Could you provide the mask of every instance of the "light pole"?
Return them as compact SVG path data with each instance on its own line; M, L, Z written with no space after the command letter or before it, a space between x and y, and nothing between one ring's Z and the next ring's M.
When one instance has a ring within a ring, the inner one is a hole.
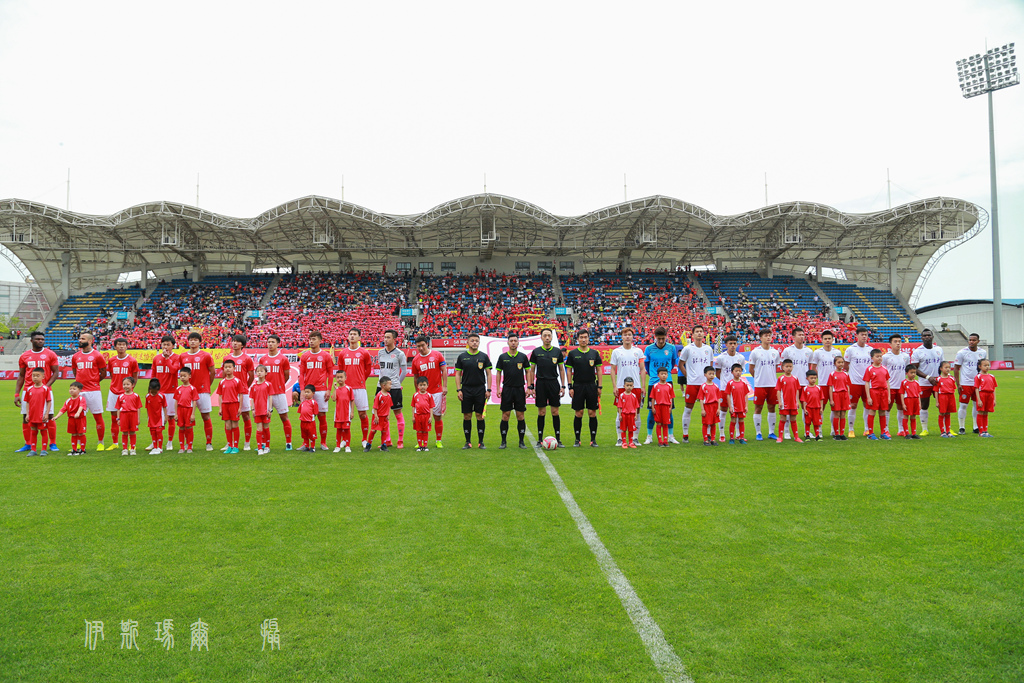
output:
M965 99L987 93L988 105L992 232L994 337L993 344L993 355L995 360L1003 360L1003 352L1001 278L999 245L998 212L992 91L1019 84L1020 78L1016 65L1015 44L1009 43L1001 47L989 49L983 54L977 54L957 61L959 83Z

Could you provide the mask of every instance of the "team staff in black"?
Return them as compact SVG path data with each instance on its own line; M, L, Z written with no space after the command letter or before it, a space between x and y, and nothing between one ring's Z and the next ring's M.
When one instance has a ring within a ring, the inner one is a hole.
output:
M467 339L467 349L458 356L455 363L455 376L457 395L462 404L463 422L463 429L466 441L463 449L472 448L471 440L472 414L476 413L476 423L478 438L478 447L483 450L485 429L484 412L487 397L490 391L490 369L492 365L487 354L479 351L480 337L477 333L471 333Z
M565 362L569 391L575 416L574 421L575 447L581 447L581 437L584 408L589 412L590 446L596 448L596 437L598 425L597 412L600 400L603 362L600 353L589 347L589 332L581 329L577 334L578 347L568 353Z
M525 377L528 370L529 360L527 356L518 350L520 337L515 333L509 333L507 337L508 351L501 354L496 361L496 391L502 413L500 429L501 437L500 449L505 449L511 412L515 411L517 419L517 430L519 437L519 447L525 450L525 431L526 386Z
M560 427L559 408L566 384L563 352L561 348L552 346L553 332L549 327L541 331L542 346L534 348L530 356L530 383L527 390L536 398L535 402L538 409L537 427L538 431L538 441L543 440L547 407L551 407L553 429L560 448L564 448L560 436Z

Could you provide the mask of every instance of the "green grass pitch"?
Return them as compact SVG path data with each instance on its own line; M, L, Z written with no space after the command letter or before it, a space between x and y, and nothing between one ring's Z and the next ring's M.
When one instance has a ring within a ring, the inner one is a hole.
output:
M533 450L499 450L498 411L488 408L487 450L461 451L461 420L450 400L444 449L415 454L411 429L403 451L342 454L285 452L278 418L273 418L273 453L120 456L119 451L29 458L12 452L21 445L20 416L9 399L0 413L0 681L659 681L659 674ZM695 681L1024 681L1024 372L999 372L999 405L990 427L996 439L938 439L933 406L932 435L921 441L757 444L706 448L698 444L624 451L612 448L614 412L606 395L597 449L572 447L549 454L560 475ZM190 651L189 626L199 618L208 624L209 651ZM278 619L281 651L262 651L261 622ZM166 652L155 639L155 621L174 619L176 647ZM120 621L139 621L138 651L121 650ZM85 620L103 620L105 637L94 651L84 648ZM564 410L563 441L572 442L572 413ZM223 445L223 426L215 419L215 445ZM68 382L59 382L54 395L62 403ZM68 445L63 419L58 426L59 444ZM536 434L535 409L529 409L527 426Z

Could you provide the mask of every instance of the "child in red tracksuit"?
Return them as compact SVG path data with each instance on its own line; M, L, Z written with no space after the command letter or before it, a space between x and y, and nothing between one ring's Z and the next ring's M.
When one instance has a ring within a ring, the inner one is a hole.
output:
M69 397L59 412L66 413L68 417L67 433L71 435L72 445L69 455L75 456L84 454L86 446L86 415L87 405L85 399L80 394L85 385L76 381L69 386Z
M941 437L950 438L957 436L951 433L951 414L957 412L957 387L955 379L951 375L951 363L947 361L941 361L939 370L940 376L932 389L937 398L937 405L939 413L939 425Z
M868 433L866 438L870 440L877 440L880 438L874 434L874 417L877 412L879 421L879 429L882 440L890 440L887 419L889 408L889 374L886 368L881 365L882 351L874 348L870 353L872 365L865 370L864 378L865 390L867 398L865 404L869 412L868 417Z
M414 428L417 438L417 452L429 452L428 447L431 415L434 405L432 396L428 392L429 381L424 377L417 377L416 382L417 391L411 402L414 412Z
M821 441L822 411L824 396L823 388L817 385L818 377L816 370L808 370L807 375L808 386L802 388L800 397L805 421L805 440L810 441L812 437L812 426L813 428L813 439Z
M747 399L750 392L750 385L742 378L743 366L737 363L731 367L732 379L725 385L724 398L731 417L729 438L729 443L746 444L745 435L745 419L747 408Z
M118 415L118 424L122 438L122 455L136 455L136 436L139 425L139 414L142 404L140 397L134 392L135 386L135 379L131 377L125 377L123 381L123 393L117 397L115 408Z
M153 442L153 448L148 453L152 455L161 454L163 449L163 440L164 418L167 404L164 395L160 392L161 386L159 379L150 379L148 390L145 400L148 426Z
M715 369L709 365L704 371L706 382L699 387L696 398L702 405L702 433L704 440L704 445L716 446L716 427L720 421L719 408L722 398L722 393L715 383Z
M336 405L334 426L336 430L336 445L334 452L340 452L343 445L346 453L351 452L351 430L352 404L354 400L354 391L345 384L347 376L345 370L336 370L333 399Z
M659 447L668 447L669 428L671 423L675 394L673 385L668 380L668 369L663 367L658 370L658 383L651 387L650 399L654 406L654 416Z
M988 430L988 423L989 415L994 412L996 402L995 391L998 386L994 376L990 374L991 361L984 359L978 363L979 373L975 379L975 388L977 392L978 418L980 437L992 437Z
M306 452L315 452L317 436L316 427L318 416L318 406L314 397L316 390L314 385L308 383L303 389L299 407L300 429L303 445L299 450Z
M639 400L633 392L633 381L630 377L623 381L622 391L615 402L619 410L620 420L620 428L623 434L622 448L637 448L633 440L633 435L636 431L636 417L639 406Z
M372 441L375 434L381 431L381 451L388 451L391 442L390 435L390 423L389 419L392 407L392 400L390 394L391 382L390 378L382 377L379 383L380 390L373 401L373 416L370 430L364 451L369 452L372 447Z
M33 385L26 390L24 399L28 405L26 417L26 422L31 430L31 444L32 448L26 456L45 456L49 448L48 437L49 433L48 424L52 417L53 411L53 398L51 388L43 383L45 368L33 368L31 377ZM42 438L42 450L36 451L36 445L40 434Z
M191 369L187 366L183 365L178 373L179 383L175 390L174 394L179 441L179 448L178 453L192 453L194 438L194 430L195 422L193 413L195 404L199 399L199 393L197 388L191 385Z
M249 388L249 393L253 415L253 419L256 424L257 455L269 453L270 436L270 416L271 386L267 381L268 367L262 364L255 367L255 381Z
M917 434L917 425L921 407L921 387L917 379L916 371L918 366L912 363L906 366L906 377L901 383L899 393L903 403L903 420L902 429L906 439L918 439L922 438Z
M847 416L850 406L850 391L851 381L848 373L844 371L845 361L842 356L836 356L835 361L835 369L828 378L827 384L832 420L832 435L834 440L848 440L845 432Z

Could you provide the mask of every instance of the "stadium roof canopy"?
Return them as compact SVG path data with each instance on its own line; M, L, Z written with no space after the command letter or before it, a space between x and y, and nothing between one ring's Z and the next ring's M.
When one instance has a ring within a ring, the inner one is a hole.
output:
M159 202L137 205L107 216L81 214L22 199L0 200L0 251L35 279L52 303L64 289L84 291L113 286L121 273L146 270L155 274L198 268L205 275L281 266L299 270L358 269L384 263L388 257L478 256L485 262L496 255L573 256L586 270L613 269L619 264L635 269L671 268L680 263L713 264L718 268L805 273L812 265L844 272L850 280L887 287L913 302L941 254L977 234L989 221L983 208L964 200L944 197L929 198L873 213L848 213L814 202L788 202L724 217L685 201L660 195L627 201L577 216L557 216L530 202L495 194L481 194L448 201L418 215L382 214L348 202L321 196L305 196L272 208L253 218L229 217L185 204Z

